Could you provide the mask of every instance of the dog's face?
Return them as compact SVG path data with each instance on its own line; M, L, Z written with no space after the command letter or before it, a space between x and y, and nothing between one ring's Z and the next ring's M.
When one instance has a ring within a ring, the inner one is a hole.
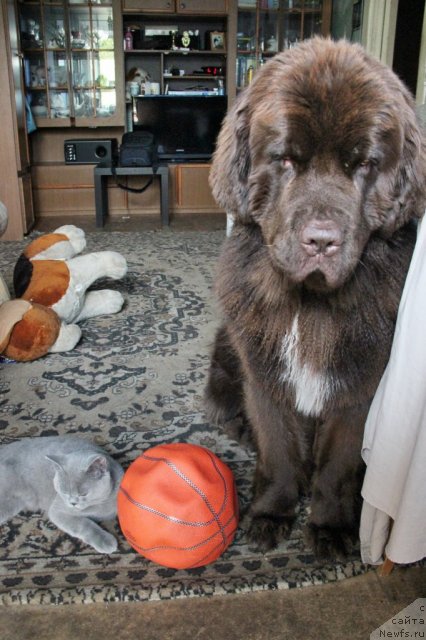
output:
M219 138L211 176L213 191L219 203L236 218L236 223L259 225L273 265L285 273L290 282L320 291L335 289L348 279L361 258L365 246L372 234L379 233L389 236L412 217L422 215L424 207L425 154L421 134L416 124L411 97L393 73L378 62L367 57L360 47L346 43L315 39L276 57L265 66L228 116Z
M133 67L127 72L126 77L126 82L135 81L140 82L138 83L145 82L148 78L149 80L150 76L148 72L141 68Z

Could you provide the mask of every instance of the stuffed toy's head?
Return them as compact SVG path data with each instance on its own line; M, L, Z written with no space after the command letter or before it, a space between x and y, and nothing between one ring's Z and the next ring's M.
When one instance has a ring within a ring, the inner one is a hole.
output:
M84 231L73 225L65 225L60 227L53 232L39 237L30 242L19 257L14 269L13 282L16 297L23 297L30 284L36 278L34 270L42 273L36 277L43 281L42 288L44 292L43 297L37 296L34 300L41 304L45 304L49 306L60 298L69 285L69 274L64 262L51 263L49 268L49 261L64 261L80 253L87 246ZM57 271L61 272L59 286L54 275ZM52 293L52 288L56 289L60 286L61 294ZM35 261L40 261L37 265Z
M40 305L23 300L10 300L8 289L4 283L4 289L0 286L0 354L10 359L20 361L31 361L45 355L56 342L61 331L61 322L55 312ZM0 201L0 236L4 233L8 222L7 210L4 204Z
M150 74L145 70L141 68L136 67L132 67L126 74L126 82L137 82L140 84L151 78L150 77Z
M28 244L24 250L22 255L31 260L50 260L54 259L63 260L70 258L82 252L86 246L85 234L83 230L73 225L65 225L58 228L51 233L44 235L38 237Z
M32 361L46 354L58 338L61 328L61 322L55 312L41 305L22 300L11 300L3 303L0 307L0 353L10 359L18 361Z

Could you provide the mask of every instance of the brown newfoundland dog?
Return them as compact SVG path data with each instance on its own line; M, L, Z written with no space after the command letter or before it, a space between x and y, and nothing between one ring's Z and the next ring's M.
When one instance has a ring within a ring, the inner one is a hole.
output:
M216 201L235 219L234 228L224 247L218 266L216 290L224 320L217 334L209 375L207 398L213 419L224 422L242 413L252 433L258 454L249 535L263 551L274 547L290 529L301 492L311 496L308 536L317 555L336 557L347 552L348 535L357 534L363 469L360 454L365 417L389 356L398 306L415 241L416 221L424 212L426 197L426 151L410 94L391 70L369 56L358 45L315 38L269 60L227 116L219 137L211 174L211 183Z

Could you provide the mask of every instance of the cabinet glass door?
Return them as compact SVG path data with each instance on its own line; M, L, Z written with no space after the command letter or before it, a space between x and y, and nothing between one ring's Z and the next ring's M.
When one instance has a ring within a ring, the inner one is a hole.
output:
M323 0L281 0L280 4L281 12L279 43L280 50L294 46L298 41L324 33L323 15L323 11L325 3Z
M238 7L237 46L237 89L243 88L251 82L254 72L279 50L281 16L279 0L243 0L239 0Z
M237 45L236 89L244 88L251 80L255 71L277 52L293 46L299 41L328 31L323 21L324 5L330 4L330 0L238 0Z
M51 3L27 3L21 2L19 15L21 48L24 58L24 72L27 101L36 120L41 122L45 120L63 117L69 107L69 83L66 50L66 18L64 2Z
M257 68L259 61L260 43L258 39L258 17L256 0L252 1L248 0L238 0L237 40L236 82L237 89L241 89L250 83L255 69Z
M64 118L69 119L70 115L69 94L69 83L67 57L67 44L66 15L64 3L54 4L44 3L42 6L42 11L45 39L44 45L45 49L45 67L47 91L47 116L53 119L60 119Z
M69 11L72 85L74 93L73 108L76 123L83 126L86 118L108 118L116 112L117 99L116 95L113 21L112 5L105 2L101 5L88 3L75 5L71 0Z
M19 0L20 38L24 64L26 95L37 126L84 126L121 124L122 110L117 108L122 92L117 96L116 70L119 64L113 24L114 12L120 6L116 0Z

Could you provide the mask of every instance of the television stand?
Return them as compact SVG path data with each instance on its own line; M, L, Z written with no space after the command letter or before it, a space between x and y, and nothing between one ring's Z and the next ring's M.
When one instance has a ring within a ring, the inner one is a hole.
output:
M130 167L113 166L113 164L101 163L95 166L94 171L95 202L96 216L96 227L103 227L108 213L108 196L107 181L108 177L113 175L122 176L131 176L138 175L159 176L160 180L160 199L161 221L163 225L169 226L169 209L168 194L169 190L168 183L169 168L166 164L159 165L156 169L155 174L152 166L138 167L134 166Z

